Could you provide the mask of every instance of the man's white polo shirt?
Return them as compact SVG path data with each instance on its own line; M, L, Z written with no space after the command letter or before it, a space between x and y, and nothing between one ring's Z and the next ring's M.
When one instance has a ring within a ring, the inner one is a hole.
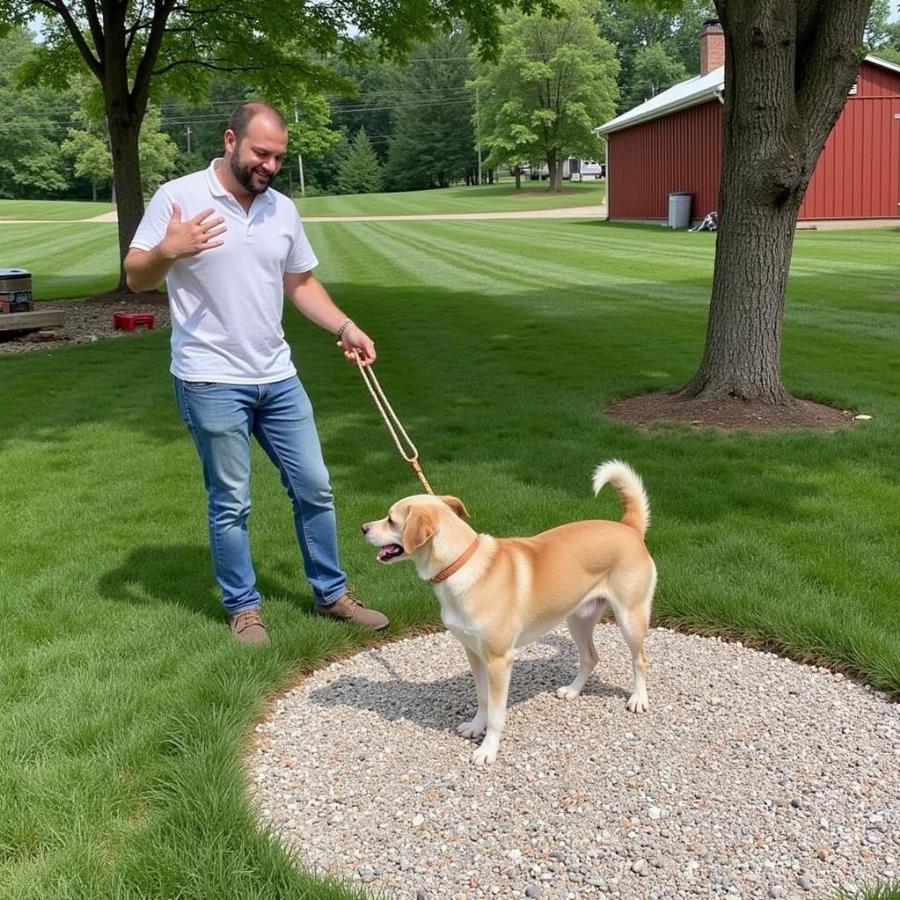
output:
M149 251L162 242L172 215L173 203L179 203L183 222L211 207L222 218L227 229L220 237L224 245L175 262L166 278L172 321L172 374L183 380L240 384L272 383L296 374L282 326L284 300L283 277L286 272L306 272L319 264L303 229L298 212L291 199L270 188L254 198L248 214L219 181L213 169L223 161L215 159L208 169L182 177L161 186L150 202L130 246Z

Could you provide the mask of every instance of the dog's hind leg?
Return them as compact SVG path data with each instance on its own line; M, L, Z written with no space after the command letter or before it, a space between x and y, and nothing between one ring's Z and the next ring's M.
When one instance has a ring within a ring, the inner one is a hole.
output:
M598 662L598 655L593 638L594 629L606 604L600 600L595 598L585 602L571 615L566 620L569 631L579 651L579 668L575 679L568 685L559 687L556 692L557 697L568 700L573 699L579 695Z
M649 624L650 597L645 601L630 609L623 608L615 602L611 604L618 624L631 653L633 666L633 681L631 694L626 705L628 710L635 713L648 711L648 703L646 679L648 665L644 644Z
M477 709L475 717L470 721L461 723L457 728L457 732L464 737L475 739L479 737L484 733L487 722L487 700L488 696L487 673L483 661L475 652L466 647L465 649L475 683L477 699Z
M493 763L497 755L500 739L505 722L508 693L513 655L511 651L502 656L489 658L486 662L488 692L487 719L486 733L481 745L473 752L472 761L476 764Z

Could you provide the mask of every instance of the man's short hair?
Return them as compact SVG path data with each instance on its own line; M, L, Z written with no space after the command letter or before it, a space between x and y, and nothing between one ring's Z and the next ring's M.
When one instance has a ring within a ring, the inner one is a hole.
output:
M232 114L226 127L234 133L238 142L243 138L252 119L261 114L268 114L278 122L283 129L287 131L287 124L281 112L270 104L262 101L248 101L237 107Z

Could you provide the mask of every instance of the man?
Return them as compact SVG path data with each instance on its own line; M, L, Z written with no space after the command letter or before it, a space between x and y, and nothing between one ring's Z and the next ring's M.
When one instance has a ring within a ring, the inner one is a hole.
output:
M224 158L213 161L209 168L164 184L150 202L124 262L128 283L134 291L153 289L166 280L172 315L172 371L178 409L197 446L207 491L210 545L214 571L235 640L249 644L268 642L249 547L247 520L250 509L250 436L254 436L278 468L293 505L293 514L305 572L314 593L314 611L379 630L389 625L386 616L365 607L347 591L347 577L339 565L334 503L310 403L292 362L281 324L285 296L311 321L335 334L347 358L370 366L377 357L372 339L338 308L311 272L318 262L307 239L293 201L269 187L284 160L289 135L283 117L270 105L252 101L235 109L224 135Z

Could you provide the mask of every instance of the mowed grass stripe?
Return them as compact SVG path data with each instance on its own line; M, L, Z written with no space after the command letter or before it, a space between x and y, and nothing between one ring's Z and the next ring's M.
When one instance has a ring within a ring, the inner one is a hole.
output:
M448 188L394 193L312 197L296 200L302 216L412 215L453 213L505 211L562 208L603 204L605 196L605 184L596 182L567 183L562 192L553 193L548 190L546 183L524 181L521 190L517 190L513 182L479 186L456 186Z
M83 224L62 223L58 224L30 224L0 225L0 241L3 247L3 266L22 268L31 272L35 299L59 299L82 296L114 288L118 277L118 246L116 225L99 223Z
M641 329L641 323L629 320L653 310L657 324L663 316L668 323L665 340L684 349L684 363L675 370L647 363L646 370L658 373L644 388L664 387L689 374L702 346L709 286L691 289L690 281L703 281L685 268L687 256L682 260L682 272L689 280L674 289L670 283L660 285L657 273L672 267L644 245L643 235L631 228L615 233L615 242L601 241L590 257L572 256L569 263L560 262L552 247L566 242L570 233L582 234L573 223L544 223L545 247L533 249L530 257L523 256L522 223L504 224L502 241L493 227L478 229L434 223L426 227L379 225L323 226L316 234L332 234L340 244L337 268L322 274L328 277L356 279L368 260L374 261L379 283L405 285L428 272L428 281L450 283L461 304L460 314L471 308L473 294L481 305L487 296L502 293L504 303L527 302L528 316L551 316L559 328L564 319L572 319L576 340L584 338L584 323L601 308L606 318L596 338L599 348L615 349L620 338ZM791 388L844 406L851 398L840 393L830 378L827 383L807 377L806 370L812 360L826 361L847 371L856 392L869 393L872 384L882 384L880 356L864 350L860 341L888 341L897 328L898 318L895 313L883 328L883 313L873 316L824 309L807 301L788 303L784 367ZM623 266L623 256L628 267L640 266L643 277L626 286L609 270ZM641 262L622 246L628 238L640 238ZM709 247L692 250L701 265L711 264ZM486 255L497 262L493 275L485 273L481 261ZM489 235L487 253L475 243L478 233ZM837 331L858 340L837 345ZM853 380L853 369L859 369L860 377ZM652 235L657 242L666 236ZM418 306L415 294L409 300Z
M574 224L543 223L541 228L534 228L532 223L485 223L480 227L467 224L429 223L428 227L390 223L355 225L351 232L367 249L370 254L385 255L389 249L393 268L405 272L404 283L409 283L424 271L433 272L435 280L452 281L459 290L484 294L505 292L508 284L517 284L532 291L543 289L550 300L563 288L588 289L594 300L600 302L619 300L647 303L655 307L669 306L658 301L675 299L701 306L707 301L696 290L696 265L682 252L670 251L685 281L679 283L668 282L662 290L657 282L649 285L645 266L623 258L620 245L605 246L600 235L594 238L593 245ZM539 257L532 243L542 237L543 243ZM695 252L702 259L711 253L708 247ZM670 264L666 267L676 276L677 266ZM576 239L584 242L581 246L571 246Z
M27 220L81 220L95 217L115 210L114 204L105 202L0 199L0 219Z

